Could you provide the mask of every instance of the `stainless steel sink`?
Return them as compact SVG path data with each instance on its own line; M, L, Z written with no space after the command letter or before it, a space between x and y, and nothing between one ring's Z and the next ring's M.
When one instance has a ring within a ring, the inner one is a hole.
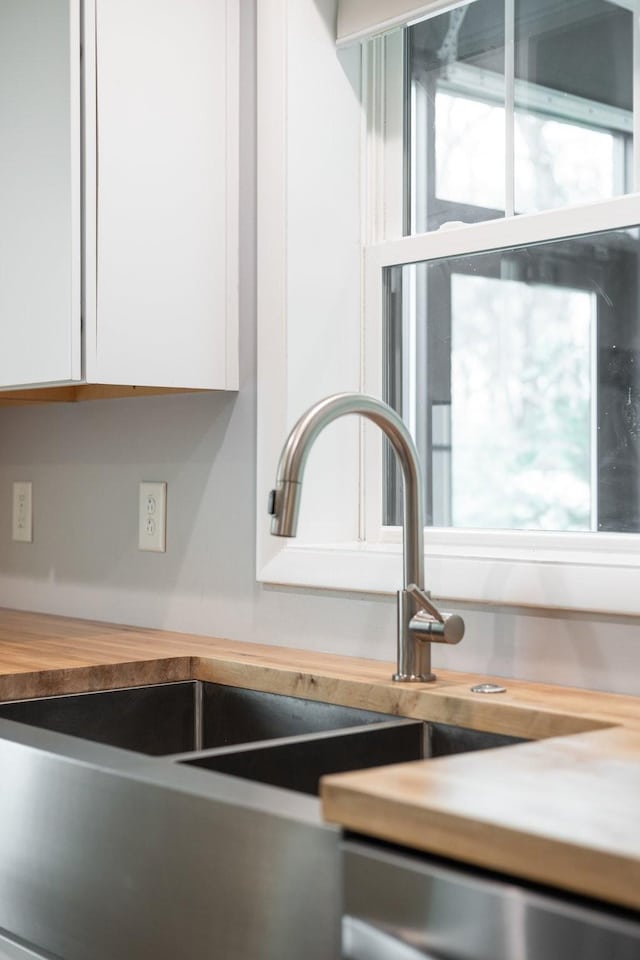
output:
M0 931L64 960L111 960L115 957L194 960L215 953L231 960L320 960L340 956L341 890L340 829L323 821L316 793L321 775L499 745L511 739L327 704L195 681L0 704L0 769L4 774L0 797Z
M332 704L198 681L191 681L26 700L0 704L0 719L8 719L44 729L145 754L159 756L351 727L388 720L386 715Z
M319 778L325 774L422 758L484 749L519 742L514 738L443 724L404 720L379 713L299 698L199 681L190 681L0 703L0 718L152 756L188 755L181 760L190 765L309 794L317 793Z

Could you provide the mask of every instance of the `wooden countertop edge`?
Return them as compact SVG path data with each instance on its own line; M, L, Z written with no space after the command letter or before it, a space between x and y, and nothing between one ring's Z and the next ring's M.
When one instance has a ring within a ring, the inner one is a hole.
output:
M400 816L397 803L366 788L360 791L352 785L345 789L337 777L325 779L322 793L323 813L326 819L347 829L411 848L535 882L636 910L640 909L640 860L635 857L551 838L525 830L516 830L479 819L418 806L406 806Z
M183 681L192 679L192 658L188 656L155 658L145 661L136 661L56 668L36 671L23 671L13 674L0 674L0 701L27 699L38 697L80 693L149 684Z
M455 859L640 910L640 809L636 800L640 794L640 731L618 727L474 753L413 762L325 777L322 782L322 805L325 818L346 828L384 840Z

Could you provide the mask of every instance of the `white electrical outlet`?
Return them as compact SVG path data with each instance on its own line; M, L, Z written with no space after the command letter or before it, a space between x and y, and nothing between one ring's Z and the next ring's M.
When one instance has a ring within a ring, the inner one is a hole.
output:
M166 552L166 494L167 486L166 482L141 482L139 486L139 551Z
M32 483L25 481L13 482L12 530L12 540L22 542L32 542L33 538L32 531Z

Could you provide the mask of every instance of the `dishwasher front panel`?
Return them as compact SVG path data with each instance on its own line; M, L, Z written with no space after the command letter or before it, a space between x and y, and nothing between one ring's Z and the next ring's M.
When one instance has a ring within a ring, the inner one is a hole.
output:
M640 917L594 902L534 887L419 854L349 838L343 842L344 885L343 960L535 960L640 960Z

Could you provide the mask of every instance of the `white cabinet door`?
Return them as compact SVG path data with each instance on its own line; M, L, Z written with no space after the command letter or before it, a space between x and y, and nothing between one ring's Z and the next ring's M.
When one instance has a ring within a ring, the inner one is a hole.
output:
M4 386L76 380L81 375L80 258L80 25L79 0L0 0L0 384Z
M96 0L97 256L97 293L95 323L87 326L87 380L98 383L201 388L235 388L237 384L237 334L238 0Z
M237 277L238 259L239 0L83 0L83 56L81 60L80 0L0 0L0 388L74 382L164 388L237 389L238 369Z

